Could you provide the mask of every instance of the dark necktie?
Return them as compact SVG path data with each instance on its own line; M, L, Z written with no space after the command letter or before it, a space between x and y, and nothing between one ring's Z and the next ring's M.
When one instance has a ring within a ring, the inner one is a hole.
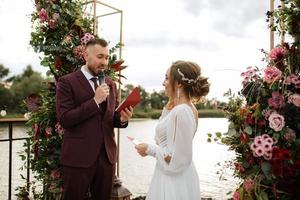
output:
M94 84L94 89L96 90L98 86L97 79L98 78L94 77L90 79Z
M103 112L104 113L106 109L106 100L104 101L103 102L99 104L99 106ZM98 78L94 77L90 79L90 81L91 79L94 84L95 92L98 86L97 79Z

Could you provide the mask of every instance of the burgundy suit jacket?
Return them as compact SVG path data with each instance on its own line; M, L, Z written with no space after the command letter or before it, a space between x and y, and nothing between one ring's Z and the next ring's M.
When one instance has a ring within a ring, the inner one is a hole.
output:
M127 126L127 124L121 126L120 118L120 114L114 110L118 106L116 85L113 81L106 77L105 76L105 81L110 88L110 93L106 100L107 104L105 111L98 107L93 98L94 96L94 92L89 82L81 71L79 70L62 77L58 80L56 88L56 107L57 117L59 122L65 130L64 135L61 154L61 162L63 165L75 167L89 167L95 162L99 154L100 150L104 145L109 160L112 164L116 163L117 153L115 140L114 127L119 128L123 128Z

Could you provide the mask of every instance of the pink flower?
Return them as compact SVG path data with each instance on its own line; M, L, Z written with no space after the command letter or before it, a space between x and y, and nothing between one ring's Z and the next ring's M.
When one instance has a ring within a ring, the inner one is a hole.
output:
M272 98L269 98L268 101L269 106L275 108L275 109L277 108L281 108L283 106L284 102L284 98L280 93L276 91L277 92L272 92Z
M51 29L55 29L57 25L57 21L53 20L55 19L50 19L49 22L49 26Z
M277 113L273 112L269 117L269 125L273 130L277 131L281 131L282 129L285 125L285 121L283 116Z
M46 138L50 138L52 135L52 128L51 127L47 127L45 130L45 136Z
M289 128L288 127L286 134L285 132L284 137L288 142L292 142L296 140L296 135L295 131Z
M64 130L61 125L57 122L57 124L55 126L55 130L58 134L62 135L60 134L63 134Z
M238 191L235 191L233 196L233 200L240 200L240 196Z
M289 76L284 79L284 84L291 85L289 84L294 84L296 88L300 88L300 76L295 74L293 74Z
M48 20L48 13L47 12L43 7L39 12L38 14L40 19L41 24L42 23Z
M250 67L252 66L248 67L247 66L247 70L246 72L242 72L241 75L244 79L242 82L243 86L244 85L250 82L251 81L256 81L258 79L258 75L256 74L258 71L258 69L254 67Z
M57 21L58 20L60 15L58 14L60 13L53 13L52 18L53 20Z
M86 45L88 41L89 41L95 38L92 34L88 33L85 33L83 37L79 40L81 40L81 44L84 45Z
M253 190L255 185L254 181L250 179L247 179L245 180L243 185L245 190L249 193Z
M264 115L265 119L268 119L270 115L274 112L276 111L272 110L268 110L270 109L266 110L263 110L262 113Z
M66 35L68 36L65 36L63 42L67 44L71 42L72 41L72 37L70 35Z
M77 46L73 49L73 51L74 55L79 59L84 60L84 57L85 49L84 45L79 45Z
M300 107L300 95L295 93L295 94L289 96L288 98L288 102L293 104L298 107Z
M275 61L275 60L279 60L283 58L285 54L285 50L281 47L275 47L277 48L273 48L269 54L269 56L270 60Z
M269 135L265 134L264 134L260 136L256 136L254 139L254 141L250 146L250 150L251 148L254 157L264 157L264 159L269 160L272 158L272 145L274 144L273 140Z
M239 163L234 163L235 167L235 169L241 173L245 172L245 170L243 166Z
M255 150L255 155L257 155L259 157L263 156L265 153L264 148L261 147L263 146L257 146Z
M273 66L265 68L264 73L264 78L263 76L264 81L268 83L272 83L277 80L281 77L282 73L280 70Z

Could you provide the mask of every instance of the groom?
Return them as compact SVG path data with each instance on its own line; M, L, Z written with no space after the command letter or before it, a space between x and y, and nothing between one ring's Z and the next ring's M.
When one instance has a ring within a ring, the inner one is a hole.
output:
M61 162L63 166L63 187L65 200L82 200L86 198L89 189L93 200L109 200L115 173L116 153L116 145L114 137L114 128L126 128L134 110L131 107L120 113L114 111L118 104L116 84L106 76L105 83L101 84L96 76L105 69L108 63L109 55L108 43L102 39L92 39L86 45L86 51L84 56L86 63L81 69L60 78L57 83L56 100L56 108L58 120L65 130L62 146L61 158Z

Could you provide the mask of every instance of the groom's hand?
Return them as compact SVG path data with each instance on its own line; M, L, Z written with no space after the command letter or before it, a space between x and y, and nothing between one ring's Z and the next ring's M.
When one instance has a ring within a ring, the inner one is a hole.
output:
M138 153L142 156L144 157L148 155L146 152L148 147L149 146L145 143L141 143L141 144L135 146L135 148L136 148Z
M121 117L120 118L121 123L124 123L129 121L129 120L132 116L133 112L133 108L131 106L128 108L126 108L120 112Z

